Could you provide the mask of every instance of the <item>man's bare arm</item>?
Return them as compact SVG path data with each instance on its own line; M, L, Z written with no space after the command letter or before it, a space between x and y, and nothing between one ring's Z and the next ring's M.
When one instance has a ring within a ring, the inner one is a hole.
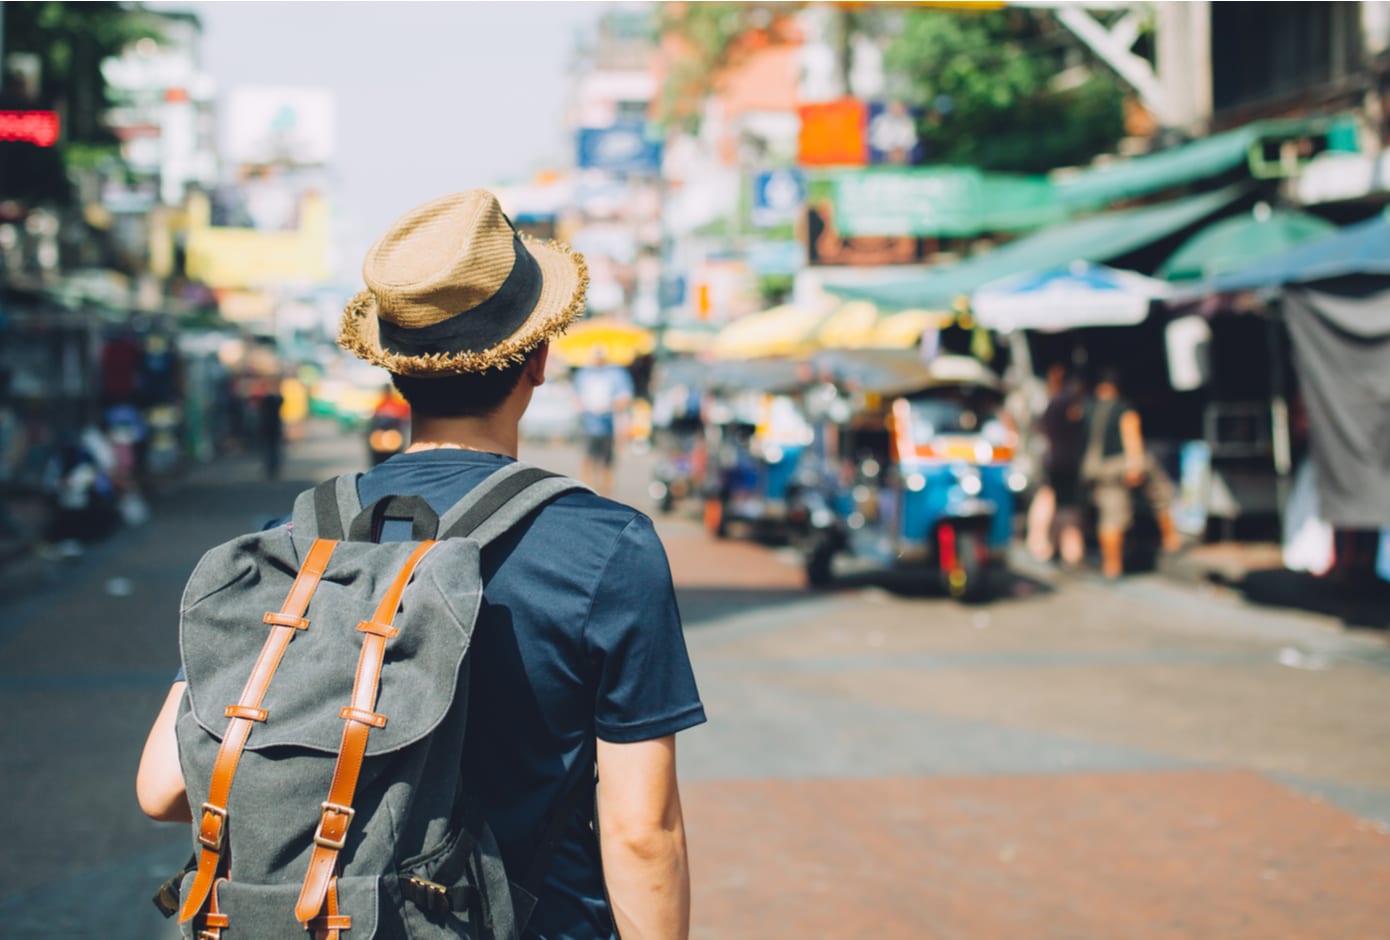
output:
M175 726L179 705L187 683L180 681L173 684L148 736L137 772L136 791L140 807L147 815L156 820L174 822L190 822L192 819L178 756Z
M597 741L599 827L604 873L618 934L625 940L686 940L689 934L690 888L684 827L676 776L675 740L673 735L628 745Z
M1126 482L1133 487L1143 480L1145 459L1141 420L1137 412L1131 410L1123 413L1120 419L1120 430L1123 449L1126 460Z

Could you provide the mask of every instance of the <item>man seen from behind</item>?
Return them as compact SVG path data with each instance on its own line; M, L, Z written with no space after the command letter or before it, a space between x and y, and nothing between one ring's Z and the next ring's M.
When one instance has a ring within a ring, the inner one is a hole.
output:
M535 940L684 939L689 931L689 876L675 759L675 733L705 721L690 665L664 549L645 514L583 489L559 496L482 551L483 600L472 641L468 732L460 761L510 872L524 868L537 849L549 811L577 780L590 791L569 820L524 935ZM407 213L371 248L363 267L367 288L345 310L339 341L344 348L388 371L411 408L411 447L360 476L357 492L364 507L388 495L420 496L440 515L493 472L517 461L519 421L544 376L549 342L583 311L587 276L582 257L562 245L517 235L492 194L478 189L434 200ZM145 813L165 821L190 819L173 727L185 684L176 680L149 736L136 784ZM409 539L409 525L387 520L379 540Z

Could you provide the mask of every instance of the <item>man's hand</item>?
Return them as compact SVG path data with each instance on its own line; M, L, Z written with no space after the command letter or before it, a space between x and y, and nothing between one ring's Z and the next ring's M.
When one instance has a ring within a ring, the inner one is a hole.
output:
M674 735L626 745L597 741L599 781L597 803L602 862L615 923L622 940L685 940L689 934L690 890L684 829L676 776Z

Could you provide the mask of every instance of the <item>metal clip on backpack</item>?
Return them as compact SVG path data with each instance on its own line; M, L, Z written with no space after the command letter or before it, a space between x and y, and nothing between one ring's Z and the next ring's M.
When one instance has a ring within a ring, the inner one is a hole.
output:
M516 938L522 933L556 846L587 782L582 773L553 811L535 859L518 884L508 880L494 838L462 786L460 760L467 721L469 646L482 596L479 551L551 499L583 484L519 463L493 474L440 519L420 497L388 497L363 510L358 503L355 474L329 480L297 498L291 533L282 528L244 536L208 551L195 570L184 593L179 636L188 689L176 722L179 752L193 814L196 866L182 879L179 918L184 937L202 940L288 938L308 932L318 940L386 938ZM372 541L387 517L410 517L414 541L378 544Z

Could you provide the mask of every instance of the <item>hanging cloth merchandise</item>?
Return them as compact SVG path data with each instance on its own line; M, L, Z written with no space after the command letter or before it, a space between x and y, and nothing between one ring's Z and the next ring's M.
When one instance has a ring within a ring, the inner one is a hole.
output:
M1307 460L1298 468L1285 512L1283 542L1283 564L1288 570L1306 572L1319 576L1326 574L1332 567L1335 559L1333 526L1320 516L1316 466L1313 460ZM1382 540L1382 562L1387 554Z

